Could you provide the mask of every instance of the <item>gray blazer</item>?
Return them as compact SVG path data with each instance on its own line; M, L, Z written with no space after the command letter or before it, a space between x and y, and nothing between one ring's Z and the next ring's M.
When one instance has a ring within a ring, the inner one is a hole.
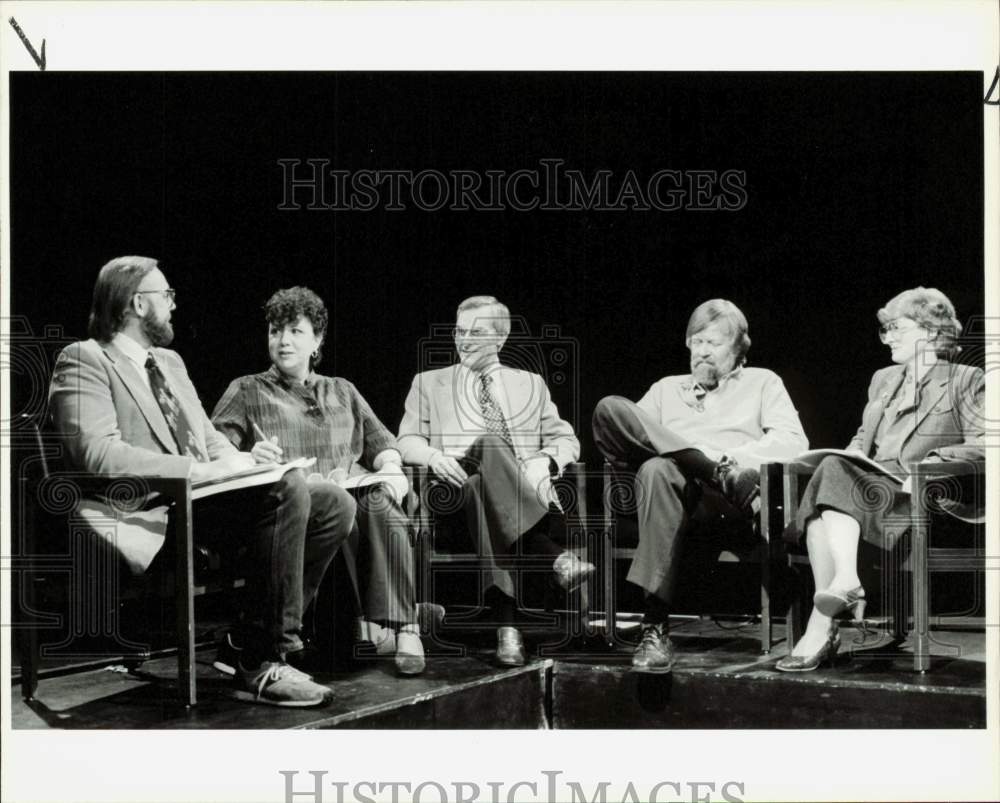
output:
M404 415L399 427L398 446L406 464L426 465L437 449L456 456L463 454L484 433L471 413L478 412L478 405L464 398L461 385L463 373L458 365L416 374L406 399ZM542 377L533 373L504 366L500 369L504 392L497 392L497 400L507 421L516 454L522 458L538 453L548 454L562 471L566 465L578 459L580 454L580 445L570 424L561 418Z
M188 476L193 458L180 454L161 410L134 363L113 344L89 340L71 344L59 354L49 391L49 407L55 430L62 436L68 468L92 474L182 477ZM164 505L147 510L118 510L102 501L85 499L77 506L76 515L89 524L99 535L111 541L135 573L144 571L164 542L168 507ZM180 356L169 349L153 348L155 356L200 445L213 461L237 452L223 435L216 431L206 415Z
M985 459L984 426L985 374L980 368L940 361L929 370L931 374L917 410L910 420L912 429L904 439L899 460L904 467L921 461L928 456L935 456L943 460L981 461ZM898 364L876 371L873 376L868 395L869 399L862 416L862 423L848 447L871 455L873 440L886 407L903 380L905 368Z

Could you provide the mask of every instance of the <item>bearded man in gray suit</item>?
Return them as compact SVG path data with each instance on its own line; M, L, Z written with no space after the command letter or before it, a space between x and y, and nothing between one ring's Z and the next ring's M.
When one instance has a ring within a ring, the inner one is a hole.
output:
M51 417L66 449L69 468L94 474L187 477L192 483L215 479L274 459L271 445L261 441L251 454L239 452L208 420L180 355L166 348L173 340L171 316L176 296L154 259L133 256L113 259L102 268L96 282L88 327L91 339L69 345L58 357L49 393ZM257 570L248 583L251 610L246 611L238 639L241 649L235 668L234 693L238 699L287 707L321 706L332 701L332 691L289 664L288 658L302 652L301 619L337 549L349 533L354 517L354 503L346 492L329 484L308 484L301 470L290 470L276 483L202 499L194 505L196 534L217 529L203 524L223 523L229 547L247 546ZM101 499L83 500L76 514L93 523L115 519L111 544L134 574L145 572L164 543L170 510L164 499L153 496L135 511L120 511ZM95 535L109 537L106 526L95 529Z

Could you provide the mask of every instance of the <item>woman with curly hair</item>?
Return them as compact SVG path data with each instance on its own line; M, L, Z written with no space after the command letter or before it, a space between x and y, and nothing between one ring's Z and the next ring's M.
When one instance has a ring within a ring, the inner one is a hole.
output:
M399 505L407 488L395 440L353 384L346 379L316 374L328 325L328 312L322 300L309 288L295 287L277 291L265 305L268 349L272 365L267 371L234 379L218 403L212 416L213 424L241 450L269 448L273 461L315 457L317 462L311 481L341 481L351 475L373 472L386 480L356 491L356 529L344 549L355 576L357 602L363 612L356 636L360 643L373 642L379 654L394 654L398 672L408 675L421 673L425 666L414 587L414 561L408 518Z
M985 380L982 369L951 362L960 349L956 341L962 329L949 298L936 289L919 287L900 293L877 312L881 341L890 348L893 365L879 370L873 376L861 425L848 447L879 464L882 468L904 481L901 486L845 457L828 456L819 464L803 493L792 535L804 535L817 590L805 633L789 654L775 665L781 671L809 671L834 658L841 642L835 616L851 610L856 620L862 620L866 599L858 574L858 549L860 539L890 551L906 531L911 499L905 481L911 465L926 461L982 461L984 457L983 409ZM876 498L880 505L866 504Z

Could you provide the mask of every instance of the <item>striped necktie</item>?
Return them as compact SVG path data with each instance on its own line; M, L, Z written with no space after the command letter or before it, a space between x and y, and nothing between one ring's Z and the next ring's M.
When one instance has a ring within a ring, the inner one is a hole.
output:
M207 459L197 441L186 417L164 376L153 355L149 353L145 366L150 382L150 387L172 434L180 452L203 462Z
M509 445L513 446L512 440L507 423L502 412L491 391L490 386L493 381L493 376L483 374L479 379L479 390L478 399L483 416L486 428L489 433L498 435L504 439Z

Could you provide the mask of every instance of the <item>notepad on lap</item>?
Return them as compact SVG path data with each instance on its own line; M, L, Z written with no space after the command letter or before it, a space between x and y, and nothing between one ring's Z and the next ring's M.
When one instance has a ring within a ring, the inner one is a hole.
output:
M315 464L316 458L300 458L282 464L263 463L241 471L218 478L192 483L192 501L208 496L235 490L274 483L281 479L287 471L299 468L305 469Z
M839 449L817 449L807 451L797 456L792 462L803 464L815 468L826 456L838 456L870 470L892 479L896 483L903 485L903 478L891 473L883 466L858 452Z

